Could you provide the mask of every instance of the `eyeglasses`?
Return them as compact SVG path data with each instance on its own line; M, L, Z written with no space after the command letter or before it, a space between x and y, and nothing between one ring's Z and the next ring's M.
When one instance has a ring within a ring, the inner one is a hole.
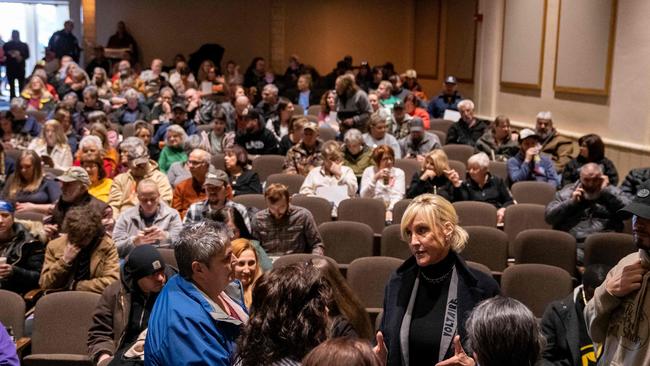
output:
M206 163L207 162L201 161L196 161L188 160L187 163L188 165L193 166L199 166Z

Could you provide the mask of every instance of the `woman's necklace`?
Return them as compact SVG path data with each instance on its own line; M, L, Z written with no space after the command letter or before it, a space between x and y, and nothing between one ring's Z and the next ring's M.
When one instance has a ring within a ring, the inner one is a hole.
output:
M427 282L433 284L438 284L446 280L446 279L451 273L454 268L454 266L452 266L447 273L443 274L441 277L435 278L430 278L425 275L423 270L421 268L419 272L423 279Z

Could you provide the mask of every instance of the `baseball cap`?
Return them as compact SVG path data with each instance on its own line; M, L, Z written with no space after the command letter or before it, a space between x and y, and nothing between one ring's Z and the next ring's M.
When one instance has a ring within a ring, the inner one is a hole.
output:
M454 76L450 75L446 77L444 82L450 84L456 84L457 82L456 78Z
M157 249L151 245L143 245L139 246L136 246L130 253L124 266L125 272L130 274L132 278L136 281L142 278L153 274L164 269L165 263Z
M317 131L319 130L317 123L316 123L312 121L308 121L303 124L303 130L310 129L316 132Z
M519 142L521 142L525 139L531 137L533 137L539 140L540 136L534 131L530 129L526 128L524 129L522 129L519 133Z
M11 203L11 202L4 200L0 200L0 212L7 212L13 214L15 210L14 207Z
M424 125L422 119L418 117L413 117L409 122L409 131L412 132L420 132L424 131Z
M149 153L147 148L142 145L136 145L129 149L127 153L128 159L133 165L138 165L146 163L149 161Z
M646 180L646 181L639 185L635 196L626 206L622 208L619 212L625 212L630 213L639 217L646 219L650 219L650 180Z
M393 109L404 109L404 102L403 102L400 100L396 102L393 105Z
M222 170L218 169L211 164L205 178L204 185L208 185L223 186L229 184L229 179L226 173Z
M87 187L91 184L89 176L85 169L80 167L70 167L65 173L55 178L59 181L68 183L78 181L82 183Z
M186 107L184 103L177 103L173 105L172 111L177 109L181 109L182 111L186 112Z

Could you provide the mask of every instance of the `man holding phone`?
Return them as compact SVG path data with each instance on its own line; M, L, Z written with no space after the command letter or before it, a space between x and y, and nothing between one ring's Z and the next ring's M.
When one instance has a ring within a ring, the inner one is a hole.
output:
M521 129L519 136L520 151L515 156L508 159L507 163L508 175L512 183L520 181L540 181L547 182L554 185L555 187L559 187L561 180L560 176L557 174L552 162L547 156L541 153L540 136L534 131L530 129Z
M546 207L546 220L554 229L568 232L575 237L578 243L578 261L582 262L583 244L586 237L593 233L609 231L623 231L623 222L617 212L627 204L628 200L617 187L610 185L607 176L603 174L601 167L594 163L588 163L581 168L579 181L566 186L556 194L555 199Z
M605 345L599 363L605 365L650 365L650 332L648 318L650 311L650 299L647 295L650 263L650 181L640 185L634 198L620 211L632 215L634 241L639 250L623 258L608 274L603 284L595 290L594 296L585 309L585 316L589 333L593 341Z

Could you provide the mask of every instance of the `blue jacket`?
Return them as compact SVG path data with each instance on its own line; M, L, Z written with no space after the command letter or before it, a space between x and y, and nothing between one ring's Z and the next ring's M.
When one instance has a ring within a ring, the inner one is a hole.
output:
M167 129L171 126L171 122L167 122L160 125L160 126L153 137L151 143L157 145L161 141L165 141L165 137ZM183 128L188 136L198 134L199 132L197 126L192 120L188 120L183 124Z
M457 92L452 95L446 95L442 93L435 98L431 100L427 107L428 112L431 118L443 118L446 109L454 110L458 110L457 104L462 100L462 96Z
M147 335L145 342L145 365L218 365L229 366L235 349L235 342L239 335L242 322L227 315L219 309L214 309L195 285L178 275L174 275L167 283L159 295L150 316ZM244 310L243 291L239 282L234 280L225 290L226 294L238 303Z
M560 176L556 172L554 164L548 157L543 154L540 155L541 158L539 162L535 163L531 161L530 163L525 163L524 154L520 151L515 156L508 159L507 164L508 174L511 184L520 181L541 181L553 184L556 188L560 186L561 180Z

